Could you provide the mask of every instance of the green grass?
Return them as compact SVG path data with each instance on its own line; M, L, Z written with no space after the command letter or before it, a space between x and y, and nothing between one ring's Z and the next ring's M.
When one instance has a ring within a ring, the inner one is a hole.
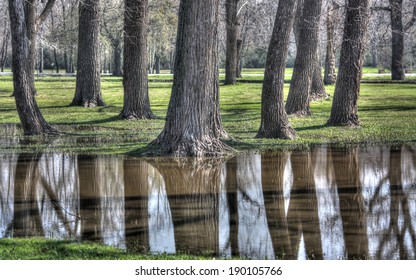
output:
M37 101L46 119L61 131L68 133L57 137L23 137L21 130L5 124L18 124L19 120L15 108L14 98L10 97L12 90L12 76L0 76L0 131L3 140L0 141L0 152L21 151L27 152L53 150L88 153L123 154L132 153L143 148L159 134L163 129L172 83L160 81L149 82L149 88L152 110L160 119L140 121L124 121L117 118L123 104L122 78L108 76L102 77L102 91L107 107L85 108L68 106L72 99L75 89L75 77L38 77L36 83L38 92ZM359 114L362 125L358 128L329 127L325 126L330 114L332 99L312 103L311 108L313 115L309 117L289 117L299 137L294 141L255 138L260 122L261 83L240 83L235 86L220 86L222 116L224 127L234 140L226 142L239 150L251 149L260 150L272 150L301 148L323 143L336 143L340 145L380 142L414 142L416 138L416 84L386 83L368 83L362 84L359 106ZM327 91L332 95L334 90L334 86L328 86ZM290 85L285 84L286 95ZM162 77L169 75L163 73Z
M23 239L16 238L12 239L0 239L0 260L208 260L214 258L207 255L195 256L187 254L178 254L172 255L168 254L132 253L113 247L90 242L60 241L36 238L30 239Z

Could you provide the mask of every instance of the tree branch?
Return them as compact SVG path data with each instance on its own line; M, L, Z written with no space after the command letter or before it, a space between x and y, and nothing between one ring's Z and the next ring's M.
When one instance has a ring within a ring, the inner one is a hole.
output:
M57 0L48 0L48 1L46 5L43 10L39 16L36 20L36 23L37 27L38 27L43 24L53 7L56 1Z
M371 9L375 11L386 11L390 12L392 11L390 7L372 7Z
M413 9L413 12L411 20L404 26L404 30L405 32L409 30L414 24L416 21L416 4Z

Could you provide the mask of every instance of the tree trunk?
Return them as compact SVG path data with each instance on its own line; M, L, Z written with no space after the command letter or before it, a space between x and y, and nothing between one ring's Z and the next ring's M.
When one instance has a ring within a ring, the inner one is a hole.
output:
M403 0L389 0L391 12L390 11L391 21L392 43L392 57L391 68L392 80L405 80L405 74L403 62L404 54L404 32L405 32L402 19L403 19L402 9L403 7Z
M154 69L156 74L160 74L160 59L161 55L158 53L156 53L155 56Z
M3 40L0 53L0 64L1 72L4 72L4 68L6 60L7 54L8 45L9 41L10 34L10 30L8 26L8 22L6 18L5 20L3 38Z
M310 93L310 100L313 101L320 100L328 98L328 95L325 90L325 87L323 79L322 74L319 55L319 51L317 51L315 64L312 79L312 83Z
M99 0L85 0L79 2L79 24L78 47L77 78L76 76L76 91L71 106L82 106L86 107L105 106L104 102L101 95L100 82L100 50L99 46L100 26L100 13Z
M123 78L124 94L124 107L119 117L130 120L145 119L150 119L155 117L151 111L148 93L147 54L147 14L148 0L125 0L125 15L124 30L125 34L124 41L124 74Z
M289 93L286 104L286 111L288 114L305 115L310 115L310 109L309 105L310 101L310 91L312 84L313 75L316 65L315 66L319 35L319 24L321 12L322 0L315 1L313 0L304 0L303 11L301 21L299 24L299 35L297 53Z
M227 32L226 41L226 55L225 84L229 85L230 84L236 84L236 76L237 72L236 71L238 63L237 62L237 54L238 50L237 45L238 21L237 12L237 5L240 0L227 0L225 6L226 4L226 28Z
M362 74L362 66L364 58L365 40L367 31L369 14L369 8L371 0L348 0L347 10L344 28L344 32L340 58L340 65L339 70L330 117L327 125L336 126L350 126L359 125L358 110L358 99L360 88L360 82Z
M25 21L26 17L23 0L9 0L9 12L11 25L12 47L12 64L13 74L14 94L17 110L25 135L55 134L58 132L46 122L41 113L37 105L34 95L33 88L35 90L33 66L29 57L30 55L30 47L27 26Z
M217 51L218 39L218 16L219 0L196 1L192 0L182 0L180 3L173 88L164 129L157 139L151 143L150 148L155 147L157 154L170 155L180 157L193 156L197 157L221 155L230 148L219 139L224 135L219 108L218 55Z
M117 40L114 45L114 62L112 74L114 76L121 76L123 75L122 66L122 55L121 42L118 40Z
M267 59L262 91L261 125L256 138L271 138L294 139L296 134L289 122L284 106L284 98L283 94L284 82L284 78L290 35L294 20L296 9L296 0L279 1L273 32L268 51Z
M325 60L324 83L326 85L331 85L335 84L336 78L335 52L334 40L335 34L335 24L334 20L336 5L334 0L332 0L328 6L327 13L327 19L326 23L327 31L327 36L326 55Z
M241 39L237 39L237 61L236 74L236 78L242 78L242 66L243 68L242 61L242 54L243 40Z

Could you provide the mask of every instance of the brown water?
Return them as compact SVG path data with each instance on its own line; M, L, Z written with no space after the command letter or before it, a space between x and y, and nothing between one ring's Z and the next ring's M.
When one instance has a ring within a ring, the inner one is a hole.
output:
M320 147L308 152L283 152L271 154L245 153L227 161L215 160L198 161L186 160L125 158L113 156L88 157L70 154L46 154L30 155L0 154L0 238L39 236L54 239L91 240L133 251L149 251L155 253L202 253L222 257L240 256L255 259L283 258L288 259L416 259L416 147L367 146L343 151Z

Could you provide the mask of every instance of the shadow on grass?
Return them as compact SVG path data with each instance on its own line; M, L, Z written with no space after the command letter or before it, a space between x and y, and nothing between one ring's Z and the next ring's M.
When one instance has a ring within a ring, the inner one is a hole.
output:
M299 131L316 130L322 129L328 127L330 127L326 124L321 124L323 125L319 125L309 126L296 128L295 130L299 132Z

